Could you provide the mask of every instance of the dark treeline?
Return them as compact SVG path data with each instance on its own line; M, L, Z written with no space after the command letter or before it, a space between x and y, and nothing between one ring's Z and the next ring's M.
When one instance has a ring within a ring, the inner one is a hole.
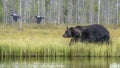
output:
M46 18L42 20L42 23L51 23L58 24L71 23L88 24L97 23L104 24L102 23L109 24L113 23L115 24L119 24L120 18L119 16L120 14L119 10L120 2L119 0L0 0L0 22L3 23L12 23L14 22L10 14L10 10L12 10L16 11L16 15L17 14L22 18L18 20L23 23L32 23L36 22L35 16L38 15L44 17Z

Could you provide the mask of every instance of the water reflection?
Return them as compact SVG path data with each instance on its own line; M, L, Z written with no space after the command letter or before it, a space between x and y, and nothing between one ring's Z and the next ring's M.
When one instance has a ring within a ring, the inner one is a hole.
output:
M102 57L96 58L81 57L77 58L79 57L67 58L59 58L61 57L53 58L48 57L44 58L41 57L37 58L0 58L0 68L120 68L120 58L115 58L117 57L111 58L102 58L104 57L100 58Z

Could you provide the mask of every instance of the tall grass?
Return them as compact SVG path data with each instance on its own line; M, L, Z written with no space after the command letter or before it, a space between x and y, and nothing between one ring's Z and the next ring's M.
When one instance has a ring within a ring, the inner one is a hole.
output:
M6 56L7 57L11 56L12 57L44 57L46 56L51 57L55 57L59 56L64 57L81 56L91 57L100 57L104 56L109 57L115 56L119 57L120 55L120 28L115 29L107 27L109 29L111 36L112 45L101 44L91 43L83 43L79 42L71 46L68 45L70 40L69 38L63 38L62 36L65 30L65 26L61 25L57 26L49 24L42 24L38 25L34 24L27 24L29 25L24 25L22 32L16 25L7 25L3 27L0 24L0 56L2 57Z

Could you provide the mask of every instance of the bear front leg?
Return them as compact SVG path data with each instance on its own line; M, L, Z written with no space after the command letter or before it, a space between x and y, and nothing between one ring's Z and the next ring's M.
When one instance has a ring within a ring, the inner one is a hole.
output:
M73 37L70 41L69 45L72 45L75 41L75 39Z

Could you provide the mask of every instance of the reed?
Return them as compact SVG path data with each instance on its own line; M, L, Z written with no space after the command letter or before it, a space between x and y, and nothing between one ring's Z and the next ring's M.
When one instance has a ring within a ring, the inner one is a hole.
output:
M72 57L76 56L76 57L80 56L85 57L110 57L114 56L119 57L120 55L120 28L115 28L117 29L106 27L109 29L111 36L112 45L101 44L91 43L83 43L79 42L71 46L68 45L70 39L64 38L63 39L62 35L64 32L66 27L62 25L57 26L49 24L50 25L46 24L37 25L35 24L28 24L23 26L23 30L22 31L15 25L7 25L3 27L0 24L0 56L3 57L59 57L57 56L64 57Z

